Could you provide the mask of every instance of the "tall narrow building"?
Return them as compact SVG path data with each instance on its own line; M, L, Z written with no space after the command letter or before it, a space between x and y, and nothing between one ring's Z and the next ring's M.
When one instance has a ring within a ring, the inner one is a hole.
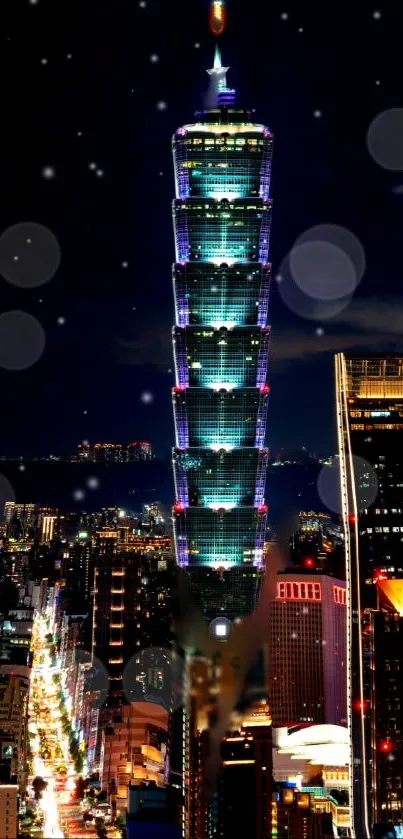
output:
M401 559L403 532L403 356L394 354L359 357L341 353L336 356L336 400L340 466L342 511L345 535L347 596L347 652L348 658L347 681L348 723L351 741L350 788L355 839L367 839L371 834L370 825L378 819L382 804L376 799L381 788L377 784L377 764L370 752L382 741L382 734L371 721L371 653L369 647L370 632L365 615L377 608L376 584L379 579L403 578L403 564ZM381 641L380 616L374 621L377 627L378 661ZM400 817L403 805L395 808L396 822ZM384 635L384 656L389 651ZM403 702L403 696L399 695L399 709Z
M267 324L270 277L269 248L271 205L269 194L273 138L269 129L252 121L250 113L234 106L235 92L226 87L226 72L217 47L213 69L209 70L210 86L207 109L196 114L195 122L178 129L173 138L176 196L173 205L176 257L173 270L176 322L173 332L176 384L173 394L176 441L173 458L176 496L174 511L174 529L178 564L190 573L191 588L208 621L220 616L233 620L253 610L260 586L267 508L263 499L268 455L264 444L269 390L266 380L270 329Z

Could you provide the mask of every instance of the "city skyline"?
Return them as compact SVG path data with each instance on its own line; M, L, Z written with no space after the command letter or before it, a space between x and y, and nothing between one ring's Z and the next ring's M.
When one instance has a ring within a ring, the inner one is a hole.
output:
M197 90L202 98L201 76L211 56L212 38L205 35L206 4L199 0L190 5L180 0L173 11L154 0L144 6L138 3L106 23L103 17L82 12L79 29L66 10L63 36L53 24L53 11L43 1L27 5L17 23L15 4L5 4L6 64L22 108L35 108L37 116L29 148L20 149L18 137L24 135L18 112L5 134L11 173L5 177L2 230L30 219L49 227L60 242L62 258L58 274L43 287L27 290L3 282L4 308L27 310L45 325L47 347L43 359L23 373L0 372L18 421L4 416L4 453L18 451L24 438L27 454L73 447L78 439L151 439L155 448L168 457L172 425L170 394L173 379L170 334L172 299L163 277L172 253L168 211L172 190L169 137L186 112L192 113ZM374 350L389 340L395 345L401 338L393 267L398 258L401 208L400 175L376 165L368 150L366 135L371 122L381 111L400 106L393 12L347 8L333 19L331 35L320 3L295 16L275 3L267 8L252 0L246 27L241 0L232 0L227 34L223 36L223 48L242 100L249 101L276 136L272 249L275 277L297 237L318 223L341 225L361 239L368 269L354 300L338 317L326 322L298 317L282 300L279 283L273 282L272 305L273 342L270 371L273 400L268 446L295 448L303 442L310 448L328 452L335 448L331 387L332 351L358 345ZM116 413L106 383L112 378L125 397ZM155 251L155 228L145 224L147 213L156 214L159 248L152 266L147 255ZM291 395L303 407L297 427L287 407ZM25 406L43 392L28 427ZM357 43L367 44L358 72L354 58ZM316 380L324 382L321 402L313 408ZM46 116L49 96L57 105L57 119ZM51 404L63 406L54 422ZM341 59L337 44L341 38L346 45ZM143 126L151 140L144 151ZM170 36L170 50L163 41L166 31ZM54 178L41 174L53 166ZM122 23L132 38L122 37ZM256 73L256 56L263 70Z

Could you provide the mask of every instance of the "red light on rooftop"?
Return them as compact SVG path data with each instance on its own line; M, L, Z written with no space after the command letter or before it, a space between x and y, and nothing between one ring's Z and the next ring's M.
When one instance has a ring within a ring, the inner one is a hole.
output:
M358 699L354 701L354 708L356 711L364 714L365 713L365 709L367 702L359 699Z
M173 508L174 510L174 512L182 512L185 510L185 506L183 504L179 503L175 503Z
M315 562L313 558L311 557L305 557L303 561L304 566L310 568L314 567L315 566Z
M266 394L270 393L270 386L266 384L261 387L261 392Z
M392 743L388 740L382 740L380 744L380 750L385 753L387 753L391 751L392 749Z
M267 513L268 511L268 505L266 504L262 505L257 509L259 509L259 513Z
M183 392L186 389L182 386L175 386L174 388L174 392L177 393Z
M355 515L354 514L350 514L349 517L349 523L351 524L355 524L357 519Z

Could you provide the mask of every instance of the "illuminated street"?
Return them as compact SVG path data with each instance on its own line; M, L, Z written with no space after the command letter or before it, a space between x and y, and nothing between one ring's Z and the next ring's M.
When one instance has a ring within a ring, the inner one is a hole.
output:
M76 773L70 753L68 736L62 728L59 693L60 689L60 667L51 655L51 643L48 638L49 628L47 619L38 615L34 623L32 638L32 646L34 655L29 710L29 732L32 755L32 771L30 782L38 776L48 783L40 800L40 807L43 813L42 835L48 839L62 839L66 835L61 828L59 798L75 788Z

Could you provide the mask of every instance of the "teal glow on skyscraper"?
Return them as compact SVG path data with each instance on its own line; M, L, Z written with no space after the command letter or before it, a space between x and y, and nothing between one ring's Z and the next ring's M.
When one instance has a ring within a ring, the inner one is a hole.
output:
M268 454L264 444L269 390L266 380L270 329L267 324L271 266L268 261L271 208L269 193L273 138L268 129L251 121L249 113L234 106L234 92L226 87L226 72L217 49L213 67L210 71L209 108L196 115L196 122L178 129L173 137L176 195L173 205L176 257L173 273L176 321L173 333L176 379L173 395L176 439L173 459L176 496L174 527L178 563L190 572L191 585L209 620L223 614L231 620L250 611L254 605L261 575L267 509L263 501Z

